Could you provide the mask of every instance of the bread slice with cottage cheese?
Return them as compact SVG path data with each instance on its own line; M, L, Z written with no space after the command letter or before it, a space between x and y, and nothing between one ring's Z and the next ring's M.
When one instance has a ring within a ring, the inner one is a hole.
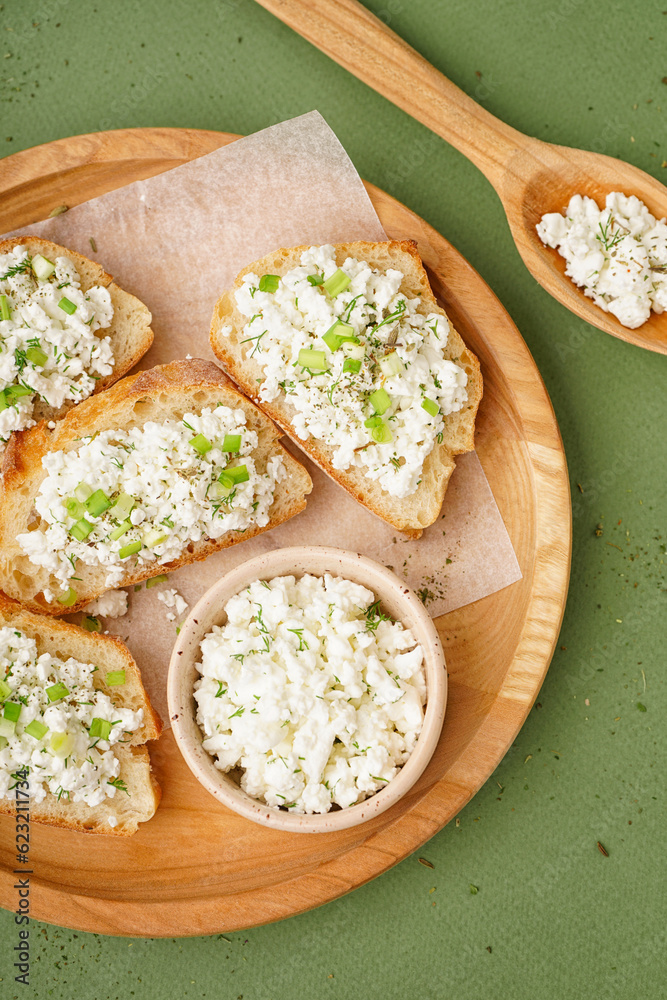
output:
M205 536L184 546L179 557L165 564L154 561L141 564L137 558L129 558L115 587L132 585L164 571L169 572L279 525L304 509L313 484L307 471L280 443L281 432L273 422L240 392L214 363L199 359L172 362L126 378L98 396L94 396L75 407L51 430L45 422L13 435L6 450L0 492L0 590L29 609L57 616L79 610L109 589L104 568L84 564L79 558L70 586L77 597L70 606L45 599L44 590L60 593L59 584L48 569L31 563L17 541L17 535L44 527L32 504L46 475L41 461L47 453L76 450L83 438L108 430L124 430L167 419L182 420L185 413L199 413L205 408L220 404L244 411L247 427L258 434L258 444L252 456L261 474L273 458L281 458L285 474L275 486L267 524L261 528L256 522L243 530L229 530L215 540Z
M110 327L98 330L98 336L109 338L114 357L113 372L98 380L93 394L100 393L120 379L135 366L152 345L154 335L151 326L152 316L148 308L136 297L118 286L100 264L76 252L35 236L18 236L0 241L0 255L10 253L17 246L25 247L30 257L40 254L52 262L57 257L66 257L72 261L80 277L82 291L86 291L93 286L102 286L108 290L113 308L113 316ZM38 398L34 408L34 420L59 418L76 404L75 400L66 402L60 409L54 410Z
M443 316L450 325L444 357L455 361L467 374L467 400L462 409L445 417L442 441L436 443L425 459L421 479L415 491L406 497L398 498L385 491L380 484L365 475L363 467L352 467L345 470L335 469L332 461L334 448L312 436L305 440L296 433L294 422L296 410L284 393L272 401L261 400L259 391L264 373L252 350L253 344L243 344L247 318L239 310L235 301L235 293L248 273L282 276L300 264L301 255L308 247L283 248L249 265L239 273L231 290L222 295L215 307L210 333L211 347L226 371L250 398L254 399L309 457L359 502L408 537L418 538L426 527L434 522L439 514L449 479L455 467L454 456L474 449L474 423L482 392L482 378L478 360L467 347L433 294L415 242L406 240L381 243L359 241L335 245L335 259L339 269L349 257L368 262L373 269L383 272L390 268L402 271L403 277L399 291L409 297L421 297L418 311L426 315L433 313Z
M112 749L120 764L119 780L125 784L127 791L119 789L114 796L95 806L59 798L49 791L41 803L30 802L30 821L61 827L68 830L120 836L127 836L136 832L139 824L148 821L154 814L160 801L161 790L152 772L147 742L158 738L162 729L161 720L152 707L143 685L138 667L126 647L115 637L89 633L72 624L29 612L0 595L0 627L10 627L35 640L38 656L47 653L62 660L73 658L81 662L95 664L94 686L109 696L116 707L143 711L143 723L124 745L115 744ZM15 798L0 798L0 814L15 815ZM105 680L111 671L125 671L125 684L109 686Z

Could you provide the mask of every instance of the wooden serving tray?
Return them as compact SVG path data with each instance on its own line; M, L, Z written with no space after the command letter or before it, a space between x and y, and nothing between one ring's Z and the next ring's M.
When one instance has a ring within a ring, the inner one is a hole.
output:
M171 730L149 749L164 797L155 817L130 838L99 837L31 825L31 916L39 919L91 932L140 936L185 936L230 931L285 918L333 899L372 879L411 853L455 816L484 783L513 742L540 689L557 640L567 592L571 549L571 514L566 462L557 423L543 381L520 334L492 291L456 250L417 215L369 183L366 188L390 238L416 238L435 292L459 331L481 362L486 387L477 423L477 450L516 552L524 579L497 593L437 619L449 669L449 698L444 730L434 758L412 791L397 806L361 827L323 835L285 834L250 822L225 809L195 781L176 748ZM0 160L0 233L43 219L58 204L74 205L131 182L157 174L234 141L232 134L182 129L149 128L106 132L63 139ZM0 816L0 904L14 910L14 820Z

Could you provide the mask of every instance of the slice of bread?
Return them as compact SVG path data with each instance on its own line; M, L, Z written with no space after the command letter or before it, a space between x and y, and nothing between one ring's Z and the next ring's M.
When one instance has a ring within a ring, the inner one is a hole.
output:
M39 253L53 262L58 255L69 258L77 269L81 282L81 290L86 291L95 284L108 289L113 307L113 320L108 328L98 330L96 335L100 338L109 337L114 356L114 368L111 374L97 381L94 394L101 392L124 376L150 348L153 340L153 332L150 326L152 318L150 311L139 299L119 287L101 265L75 252L46 240L33 236L17 237L0 241L0 254L7 254L17 246L25 246L31 257ZM76 404L74 400L66 402L58 411L38 399L34 409L34 420L59 418Z
M468 400L463 409L446 417L442 443L436 444L424 463L421 483L414 493L403 499L392 497L376 481L366 478L363 468L353 468L343 471L334 469L332 463L333 448L320 441L300 439L293 428L294 408L284 394L272 401L258 403L309 457L364 506L409 537L419 537L423 529L435 521L440 511L449 478L455 467L454 456L474 449L474 422L483 390L479 363L450 323L450 332L444 354L466 370L468 377ZM216 303L210 334L211 347L225 369L247 395L259 402L259 387L263 377L262 367L241 344L247 319L236 307L234 293L247 273L283 275L300 263L301 255L307 246L279 250L244 268L237 277L233 289L225 293ZM405 275L400 291L410 297L421 296L420 312L446 314L435 300L415 242L406 240L375 243L359 241L335 246L337 265L342 267L346 258L352 257L366 261L374 268L383 271L391 267L399 270ZM232 327L229 336L222 332L224 327Z
M150 420L181 419L186 412L196 412L219 403L245 410L248 427L258 434L258 447L253 456L260 472L264 472L269 459L275 455L283 458L286 475L276 487L269 522L264 528L254 525L244 531L230 531L216 539L205 538L188 544L180 558L167 564L151 562L142 566L133 558L128 559L126 574L114 587L123 587L207 557L211 553L252 537L285 521L305 508L305 498L313 486L307 470L280 444L281 432L266 415L240 393L214 363L200 359L173 362L130 376L113 386L100 396L91 397L74 408L51 431L45 422L13 435L5 454L0 492L0 589L7 595L32 610L53 615L67 614L81 609L92 600L108 590L105 569L77 563L77 580L70 583L79 596L71 607L45 601L44 587L60 594L60 585L46 569L32 564L16 542L16 535L38 526L33 500L44 477L42 458L49 451L76 450L82 437L109 429L128 429Z
M143 725L132 736L127 744L114 746L113 751L121 763L119 778L125 782L129 795L119 789L113 798L108 798L100 805L92 807L83 802L70 802L49 792L40 804L30 803L30 820L71 830L125 836L135 833L139 823L149 820L157 809L161 794L160 787L152 774L146 741L155 739L161 734L162 722L152 707L143 686L138 667L126 647L117 638L86 632L75 625L31 613L0 595L0 627L9 626L19 630L36 641L38 654L48 653L64 660L73 657L81 662L92 663L98 667L94 675L94 686L108 695L116 706L144 711ZM106 683L107 672L125 670L126 684L108 687ZM0 813L14 815L15 799L0 799ZM113 827L109 824L109 817L116 817L117 825Z

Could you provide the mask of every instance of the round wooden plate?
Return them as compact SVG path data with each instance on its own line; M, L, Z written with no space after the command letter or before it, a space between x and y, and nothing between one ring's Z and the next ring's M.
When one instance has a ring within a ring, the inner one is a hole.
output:
M225 809L196 784L168 732L151 749L151 758L164 794L158 813L131 838L104 838L33 825L31 836L31 915L39 919L91 932L140 936L185 936L230 931L285 918L333 899L367 882L410 854L455 816L488 778L510 746L537 696L553 653L565 605L571 552L571 521L568 479L562 442L547 392L527 347L506 311L482 279L447 241L410 210L369 183L366 188L389 236L416 239L435 291L460 333L481 361L486 386L477 425L477 449L519 560L524 579L500 592L437 619L450 673L449 700L442 738L432 762L408 795L395 807L363 826L323 835L286 834L255 824ZM0 233L37 221L61 203L71 206L128 183L164 171L233 141L237 136L215 132L158 128L114 131L63 139L0 160ZM13 819L0 816L0 903L15 909Z

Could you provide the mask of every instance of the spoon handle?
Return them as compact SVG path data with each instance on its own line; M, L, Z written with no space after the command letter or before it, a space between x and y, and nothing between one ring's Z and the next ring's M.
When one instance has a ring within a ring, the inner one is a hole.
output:
M513 155L536 142L497 119L477 104L356 0L256 0L265 8L347 70L451 144L475 164L498 191L507 165Z

